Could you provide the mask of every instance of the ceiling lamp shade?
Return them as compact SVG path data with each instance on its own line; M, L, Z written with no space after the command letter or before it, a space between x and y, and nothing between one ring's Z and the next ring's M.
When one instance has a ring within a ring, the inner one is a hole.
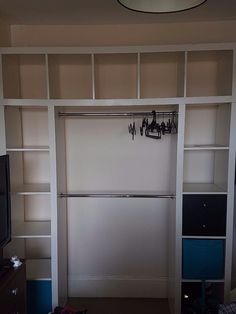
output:
M177 12L186 10L194 8L201 5L202 4L208 0L118 0L118 2L126 8L135 11L147 13L166 13Z

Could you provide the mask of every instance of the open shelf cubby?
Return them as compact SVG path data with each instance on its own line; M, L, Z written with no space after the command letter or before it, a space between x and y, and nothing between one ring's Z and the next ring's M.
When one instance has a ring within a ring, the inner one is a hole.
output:
M223 104L205 104L187 105L186 108L185 133L185 149L190 150L197 149L195 150L223 149L227 149L229 145L230 123L231 105L227 103Z
M212 150L206 151L185 151L184 158L184 192L227 192L228 163L228 152L224 150L218 150L216 151Z
M17 99L42 99L47 98L47 87L46 68L45 55L32 54L26 54L18 55L14 54L12 55L3 55L2 61L3 67L3 92L4 98Z
M7 259L15 255L22 259L26 260L26 268L27 280L36 279L36 280L45 279L50 279L51 275L51 238L13 238L4 251L4 255Z
M69 55L65 54L61 55L49 55L48 61L49 63L49 75L50 97L52 99L92 99L92 59L91 55L79 54L75 54Z
M116 54L96 54L94 58L95 66L95 98L100 99L122 99L137 98L137 54Z
M223 96L232 94L232 76L233 54L233 50L223 50L219 51L196 51L188 52L187 63L187 85L186 92L187 96Z
M159 98L176 97L180 97L184 95L184 52L160 52L158 53L142 53L140 56L140 94L141 98Z

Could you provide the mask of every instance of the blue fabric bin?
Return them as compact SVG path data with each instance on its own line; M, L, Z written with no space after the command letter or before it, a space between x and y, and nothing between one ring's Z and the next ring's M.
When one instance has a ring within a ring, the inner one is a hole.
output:
M52 301L51 280L30 280L28 281L27 282L27 314L48 314L52 309Z
M183 279L198 279L202 280L213 279L222 279L224 276L224 265L225 245L225 241L220 239L183 239L183 250L182 271L182 275Z

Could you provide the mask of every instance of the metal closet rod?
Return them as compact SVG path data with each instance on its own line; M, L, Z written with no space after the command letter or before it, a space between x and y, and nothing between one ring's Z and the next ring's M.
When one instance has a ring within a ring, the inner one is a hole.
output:
M132 117L136 116L139 117L148 116L152 116L152 112L148 111L149 112L102 112L104 113L96 112L58 112L58 116L61 117ZM178 115L178 113L174 111L166 112L167 111L162 112L158 111L155 111L157 115L164 115L168 116L173 115Z
M128 193L130 194L124 193L126 194L122 193L62 193L58 194L58 197L63 198L74 198L78 197L78 198L82 197L93 198L161 198L174 199L177 197L173 194L165 194L167 195L161 194L137 194Z

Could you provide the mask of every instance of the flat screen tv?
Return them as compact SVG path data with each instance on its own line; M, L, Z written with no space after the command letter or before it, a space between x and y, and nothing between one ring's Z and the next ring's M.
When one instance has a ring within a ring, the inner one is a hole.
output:
M10 185L10 177L9 156L7 155L4 155L0 156L0 249L2 249L11 239L11 206Z

